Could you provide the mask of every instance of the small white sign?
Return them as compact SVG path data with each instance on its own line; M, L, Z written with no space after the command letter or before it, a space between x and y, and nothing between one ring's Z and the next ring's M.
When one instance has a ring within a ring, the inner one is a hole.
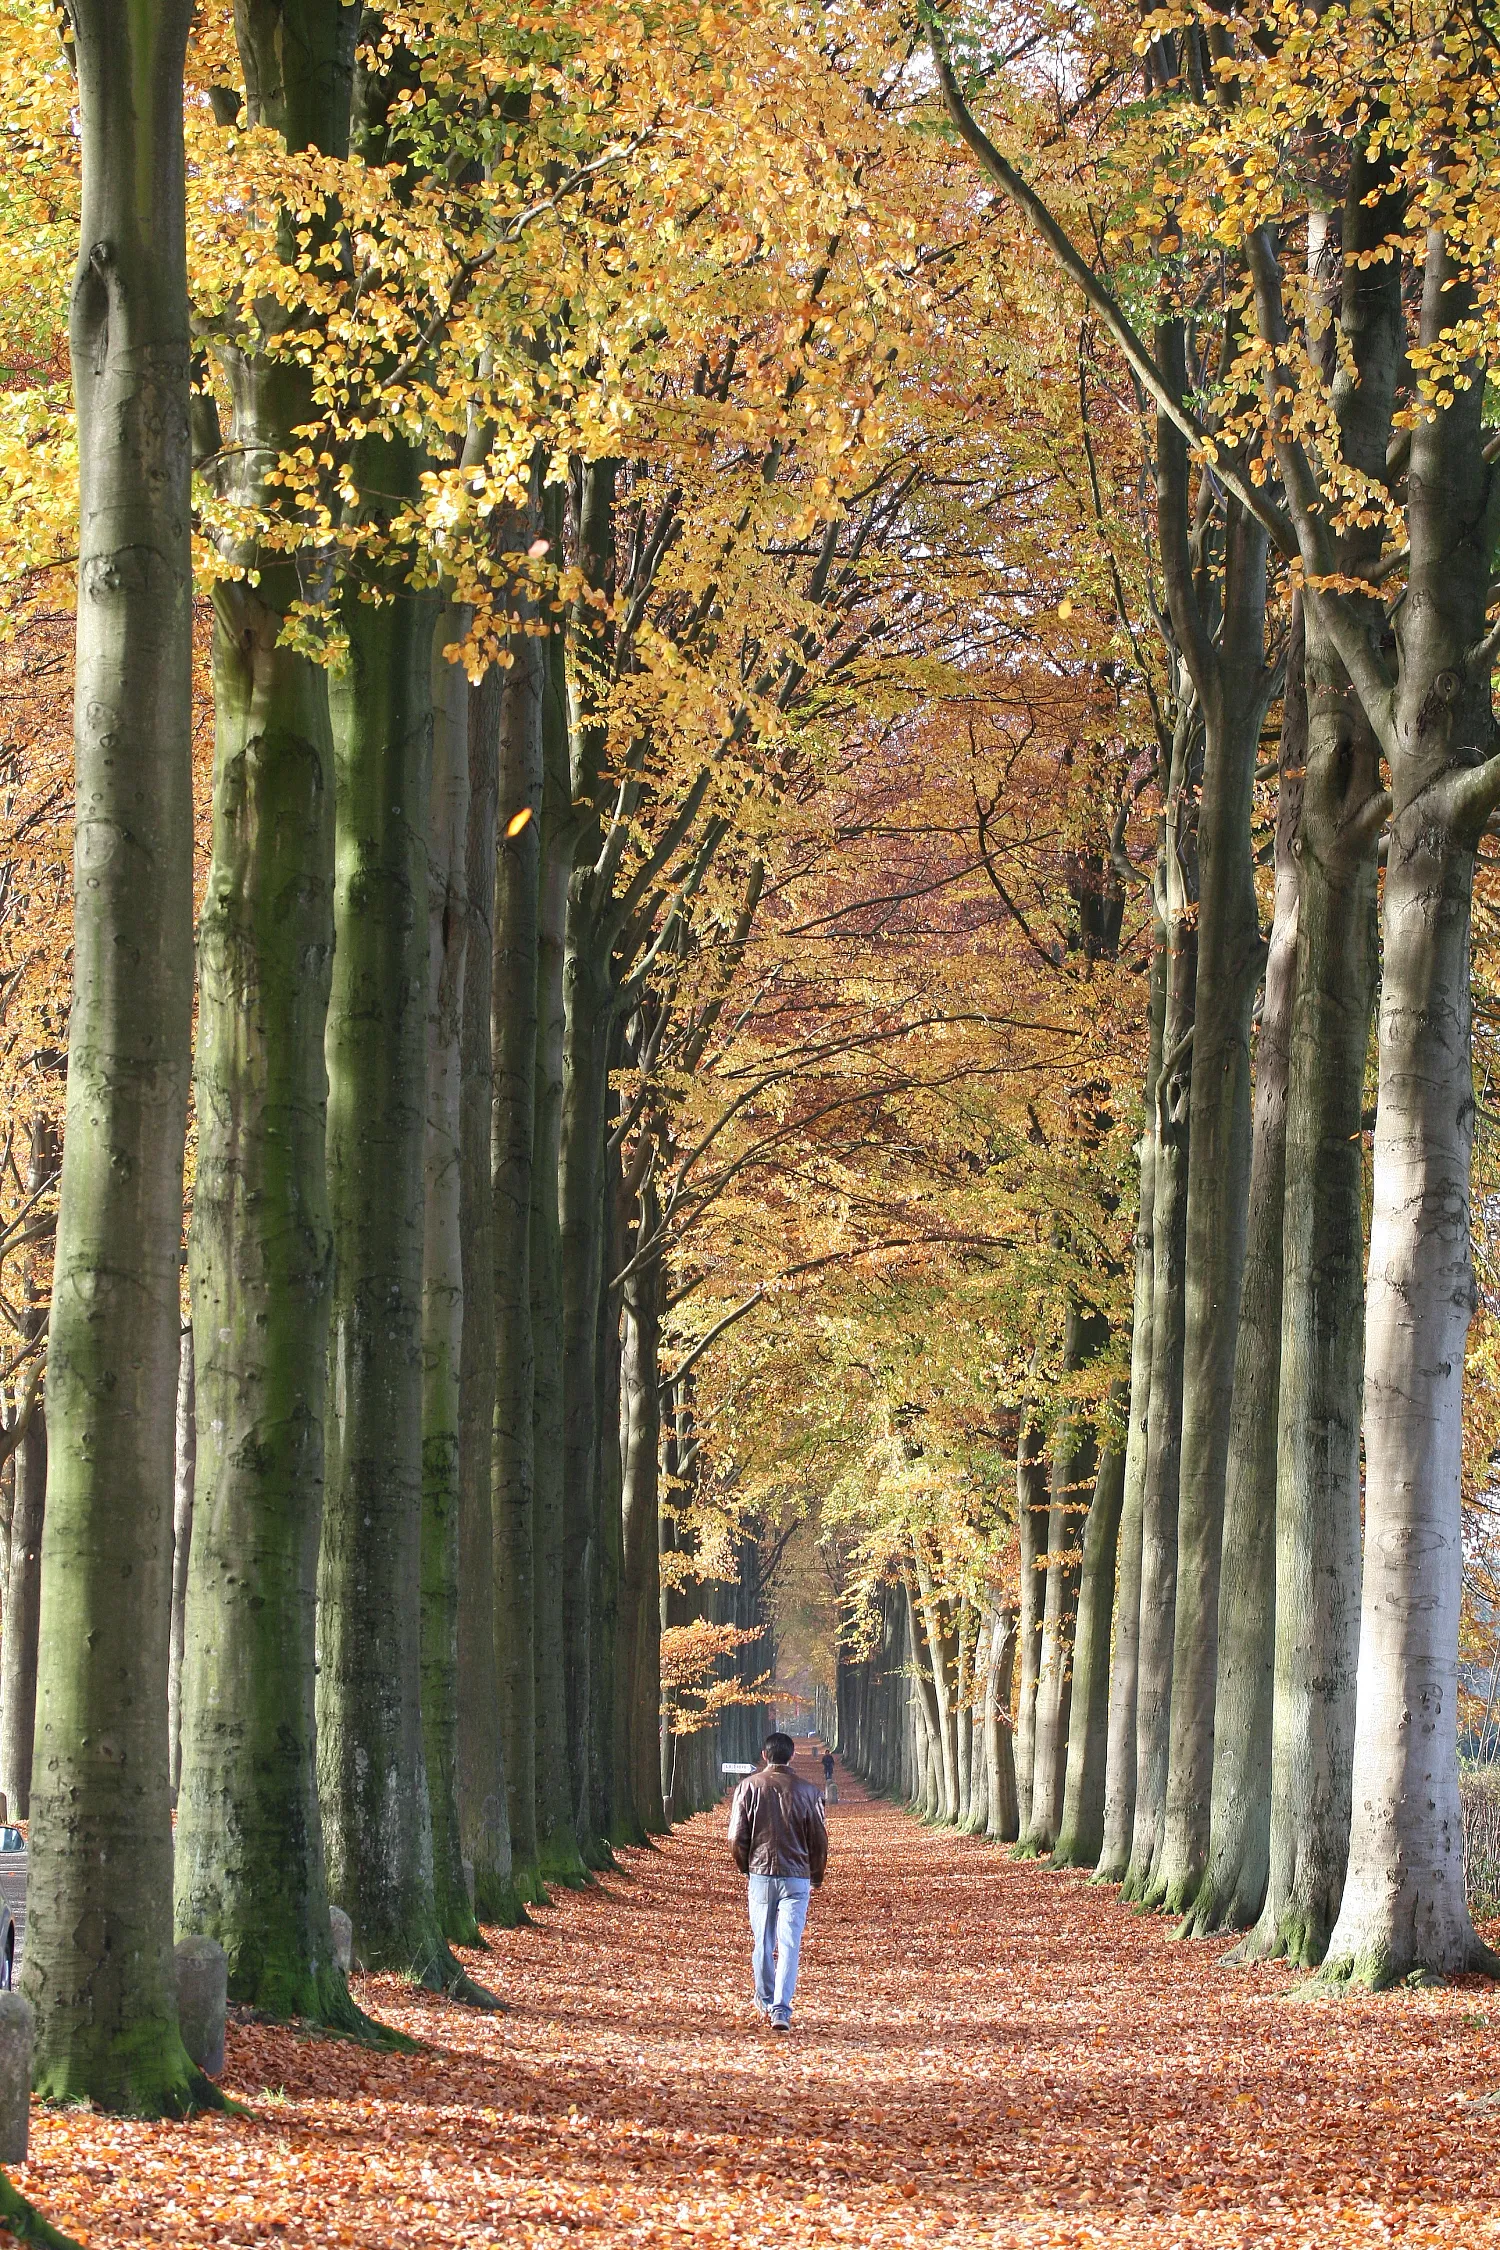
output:
M725 1774L742 1775L752 1774L756 1769L753 1763L741 1763L721 1762L721 1772Z

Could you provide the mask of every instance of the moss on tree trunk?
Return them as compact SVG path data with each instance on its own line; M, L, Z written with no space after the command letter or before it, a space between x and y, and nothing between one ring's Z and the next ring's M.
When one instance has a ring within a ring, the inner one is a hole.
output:
M25 1980L36 2014L34 2084L42 2096L154 2115L220 2099L188 2059L177 2028L172 1952L167 1686L182 1177L192 998L190 441L182 106L189 0L71 0L82 161L81 237L69 322L81 473L75 709L75 926L65 1134L48 1363L49 1447Z

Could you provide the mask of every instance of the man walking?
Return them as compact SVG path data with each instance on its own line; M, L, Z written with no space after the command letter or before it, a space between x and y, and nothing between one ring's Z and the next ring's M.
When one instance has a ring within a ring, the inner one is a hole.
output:
M827 1828L821 1792L789 1771L795 1747L790 1737L777 1731L765 1738L762 1766L737 1788L731 1809L727 1839L736 1865L748 1878L748 1902L757 2011L776 2033L789 2033L801 1943L811 1890L821 1885L827 1862Z

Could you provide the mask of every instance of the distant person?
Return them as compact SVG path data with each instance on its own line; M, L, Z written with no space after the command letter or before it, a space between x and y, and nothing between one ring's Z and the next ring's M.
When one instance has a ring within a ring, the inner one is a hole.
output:
M748 1878L748 1901L757 2012L775 2033L789 2033L803 1934L811 1891L822 1883L827 1861L827 1827L820 1790L789 1771L795 1748L789 1735L776 1731L765 1739L761 1767L738 1786L732 1804L727 1835L735 1864Z
M825 1789L833 1782L835 1771L835 1761L832 1753L825 1747L821 1760Z

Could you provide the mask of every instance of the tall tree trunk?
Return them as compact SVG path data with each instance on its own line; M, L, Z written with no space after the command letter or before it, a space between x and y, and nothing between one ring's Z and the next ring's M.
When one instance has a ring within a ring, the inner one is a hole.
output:
M422 1465L420 1682L423 1746L432 1823L434 1893L440 1929L450 1941L473 1945L479 1931L465 1881L458 1798L458 1575L460 1520L460 1438L464 1260L460 1220L462 1065L467 909L465 886L468 836L469 682L461 666L446 662L441 651L467 631L468 613L451 605L438 615L431 645L433 726L428 835L428 965L427 1090L423 1187L425 1219L422 1285Z
M330 1893L353 1919L356 1954L370 1967L397 1968L438 1989L458 1975L442 1934L434 1890L431 1816L421 1722L422 1318L428 963L426 834L431 765L433 604L398 582L393 603L377 608L347 599L348 666L331 688L337 775L336 950L328 1023L328 1171L335 1251L330 1360L330 1435L319 1585L318 1763ZM402 442L362 440L356 467L359 486L389 507L417 497L420 456Z
M991 1693L990 1651L995 1625L987 1610L973 1609L973 1649L970 1688L969 1759L968 1797L965 1826L968 1833L979 1835L988 1834L990 1765L987 1708Z
M1125 1444L1112 1435L1099 1451L1094 1487L1082 1536L1082 1566L1073 1657L1073 1674L1061 1823L1052 1856L1054 1865L1094 1867L1102 1850L1109 1712L1111 1623L1114 1615L1117 1553L1125 1480ZM1113 1411L1123 1415L1129 1407L1121 1385L1112 1396Z
M957 1608L955 1687L958 1783L957 1821L966 1829L971 1823L973 1790L973 1684L974 1630L972 1605L960 1598Z
M1019 1628L1020 1661L1014 1759L1018 1799L1029 1823L1034 1759L1035 1707L1040 1660L1045 1581L1044 1569L1048 1492L1045 1426L1029 1395L1022 1409L1016 1464L1019 1561Z
M944 1613L945 1605L922 1553L920 1540L914 1544L915 1570L920 1599L917 1617L925 1642L932 1693L929 1708L935 1723L935 1743L940 1762L940 1816L946 1823L958 1820L960 1806L956 1696L956 1636Z
M513 1925L521 1912L514 1876L508 1807L500 1665L502 1589L495 1570L496 1510L492 1487L497 1386L494 1198L491 1175L492 1125L495 1103L492 1033L493 965L499 732L504 674L494 666L471 693L469 715L469 804L466 843L466 913L460 1140L460 1226L463 1302L459 1387L458 1726L458 1794L462 1852L474 1870L474 1904L479 1920ZM526 1597L528 1707L530 1683L530 1588ZM529 1490L525 1517L529 1551Z
M1267 1890L1259 1923L1239 1951L1244 1959L1284 1954L1307 1966L1321 1961L1340 1902L1349 1840L1360 1577L1360 1428L1363 1376L1363 1101L1377 965L1376 847L1388 801L1380 786L1379 747L1318 610L1306 619L1307 765L1300 849L1301 902L1288 1109L1276 1525L1276 1653ZM1400 217L1388 201L1369 202L1371 167L1356 155L1344 218L1351 233L1340 290L1337 224L1316 215L1310 225L1311 282L1324 296L1338 294L1344 353L1328 365L1345 453L1368 475L1383 476L1404 328L1400 271L1393 261L1365 267L1356 255ZM1357 578L1377 560L1383 537L1379 526L1343 532L1337 540L1337 568ZM1333 269L1335 289L1319 276L1325 262Z
M217 2097L188 2059L177 2030L171 1932L172 1855L166 1726L174 1415L180 1322L179 1255L192 993L191 644L189 374L182 111L189 0L71 0L82 160L80 253L69 320L81 476L75 691L75 957L64 1148L47 1374L49 1437L25 1980L37 2016L32 2081L42 2097L157 2115Z
M45 1398L35 1398L14 1458L14 1495L0 1637L0 1790L11 1822L29 1819L33 1759L41 1588L40 1567L44 1532L47 1465L47 1431Z
M1154 918L1149 1014L1150 1034L1142 1132L1138 1147L1139 1181L1135 1255L1129 1422L1118 1554L1118 1602L1110 1683L1103 1832L1096 1878L1110 1883L1122 1880L1129 1864L1134 1817L1136 1773L1136 1712L1142 1580L1142 1539L1148 1439L1147 1418L1152 1364L1157 1080L1161 1066L1167 978L1165 932L1159 917Z
M176 1868L176 1927L224 1944L232 1999L272 2015L358 2024L330 1939L316 1780L315 1602L324 1476L325 1383L333 1257L325 1171L326 1075L324 1042L333 946L334 774L326 673L280 640L305 591L303 558L249 540L232 554L244 574L215 588L213 854L199 932L199 1018L195 1078L198 1154L190 1244L198 1444L186 1610ZM235 16L251 124L279 133L289 148L347 152L354 38L349 12L332 0L311 0L297 11L297 37L282 44L283 11L264 0L242 0ZM226 343L218 351L232 414L214 473L222 495L249 510L275 511L277 461L311 411L311 377L290 352L274 356Z
M660 1701L660 1633L658 1515L660 1438L659 1371L659 1260L648 1256L624 1283L624 1344L622 1368L623 1530L620 1672L626 1707L631 1790L636 1814L648 1834L661 1833L666 1826L661 1797L657 1743ZM639 1193L635 1241L653 1238L659 1222L659 1207L649 1181Z
M607 631L591 598L579 598L571 614L569 663L569 793L571 806L582 811L574 826L574 860L568 883L563 964L564 1021L558 1191L563 1359L563 1616L568 1742L575 1830L585 1863L602 1862L607 1849L595 1829L591 1746L598 1705L606 1691L596 1620L603 1528L598 1515L599 1438L598 1353L603 1260L603 1166L610 1038L614 1006L609 880L600 867L605 717L597 673L607 656ZM616 464L606 458L583 466L577 500L578 565L590 597L610 594L614 580L613 510Z
M1022 1841L1024 1848L1037 1854L1051 1851L1062 1820L1072 1686L1073 1643L1081 1573L1080 1526L1095 1477L1098 1451L1092 1422L1083 1423L1067 1408L1054 1436L1047 1538L1047 1560L1041 1650L1037 1682L1030 1810ZM1105 1317L1074 1301L1068 1307L1061 1369L1063 1385L1099 1356L1109 1340Z
M40 1577L47 1471L46 1400L39 1389L31 1393L30 1411L13 1453L10 1521L4 1525L5 1569L0 1591L0 1793L12 1822L28 1819L33 1763L40 1608ZM51 1121L40 1113L32 1119L26 1188L29 1196L37 1196L56 1174L56 1136ZM39 1275L34 1251L25 1258L22 1288L21 1330L28 1343L40 1340L46 1317L38 1292ZM174 1660L180 1656L174 1562L171 1652ZM169 1665L169 1754L175 1753L176 1733L171 1721L171 1699L177 1676L175 1662ZM181 1387L177 1452L180 1467ZM171 1789L175 1800L175 1755Z
M618 1650L623 1569L623 1466L620 1448L622 1378L620 1292L609 1285L622 1260L623 1232L619 1205L620 1161L611 1141L618 1114L618 1094L607 1086L601 1165L603 1194L600 1221L602 1264L597 1321L596 1380L595 1516L600 1528L593 1625L597 1657L591 1745L592 1820L603 1864L611 1864L613 1841L638 1843L643 1837L632 1810L628 1770L619 1761L621 1719ZM620 1060L619 1020L616 1016L606 1062L608 1073ZM716 1762L711 1771L712 1803L718 1798ZM713 1729L715 1745L722 1739L722 1724Z
M1341 747L1314 723L1304 799L1296 999L1293 1022L1288 1117L1276 1523L1275 1682L1267 1888L1259 1923L1238 1957L1288 1956L1303 1966L1321 1961L1339 1905L1348 1846L1360 1584L1360 1423L1363 1266L1361 1110L1376 965L1374 828L1359 836L1378 778L1377 749L1357 710L1347 713ZM1319 635L1308 643L1308 687L1315 708L1332 686Z
M1008 1608L992 1610L983 1707L987 1790L986 1834L997 1841L1010 1842L1018 1836L1019 1826L1013 1738L1008 1718L1017 1635L1016 1614Z
M1247 1927L1260 1912L1266 1884L1270 1801L1278 1398L1281 1360L1283 1210L1286 1177L1288 1076L1298 937L1298 845L1307 736L1301 597L1297 597L1287 660L1275 849L1275 900L1256 1058L1249 1212L1232 1408L1221 1565L1219 1652L1209 1861L1184 1935Z
M186 1614L196 1468L196 1389L192 1324L185 1323L181 1332L176 1425L173 1512L173 1562L169 1648L169 1748L171 1793L175 1808L180 1788L182 1733L182 1674L185 1655Z
M946 1817L947 1780L943 1720L938 1691L940 1655L923 1620L916 1595L909 1582L906 1589L908 1632L914 1670L914 1694L920 1718L920 1741L923 1753L916 1805L921 1817L934 1820Z
M538 1107L538 887L542 848L542 709L548 644L528 635L517 644L501 697L491 1026L494 1080L492 1167L495 1381L493 1472L495 1639L509 1821L517 1895L535 1902L543 1900L539 1838L538 1633L545 1590L536 1579L534 1545L537 1492L534 1416L536 1369L533 1329L533 1149Z
M1473 1100L1470 981L1470 910L1475 849L1500 790L1486 630L1497 477L1485 451L1483 370L1469 368L1467 384L1411 431L1408 515L1411 549L1407 595L1395 613L1400 676L1384 739L1394 806L1384 888L1379 1078L1364 1375L1366 1533L1353 1769L1353 1813L1346 1880L1324 1976L1379 1987L1411 1974L1500 1968L1473 1930L1464 1892L1457 1758L1457 1644L1461 1586L1461 1397L1467 1331L1474 1300L1469 1205ZM1436 232L1428 240L1421 320L1425 345L1472 313L1471 289Z
M1155 1138L1151 1365L1142 1520L1141 1583L1137 1660L1135 1796L1130 1859L1124 1876L1122 1896L1141 1899L1147 1891L1160 1842L1165 1809L1177 1568L1177 1524L1182 1412L1185 1228L1197 932L1193 908L1198 888L1191 784L1200 725L1191 696L1179 706L1166 800L1161 911L1167 935L1167 985L1161 1059L1151 1126Z
M1253 1003L1264 960L1255 894L1250 831L1255 765L1273 677L1264 665L1267 535L1233 500L1226 507L1222 624L1206 709L1204 772L1198 829L1200 891L1185 1245L1184 1375L1169 1757L1162 1847L1147 1899L1177 1913L1191 1906L1206 1867L1210 1830L1220 1573L1232 1393L1247 1218L1251 1145L1250 1029Z
M565 1606L563 1290L559 1195L565 1017L564 964L568 877L572 859L574 826L568 776L566 731L551 669L542 709L543 784L538 943L536 1101L532 1168L531 1299L534 1348L534 1549L538 1834L540 1866L544 1877L570 1883L583 1880L569 1748Z

